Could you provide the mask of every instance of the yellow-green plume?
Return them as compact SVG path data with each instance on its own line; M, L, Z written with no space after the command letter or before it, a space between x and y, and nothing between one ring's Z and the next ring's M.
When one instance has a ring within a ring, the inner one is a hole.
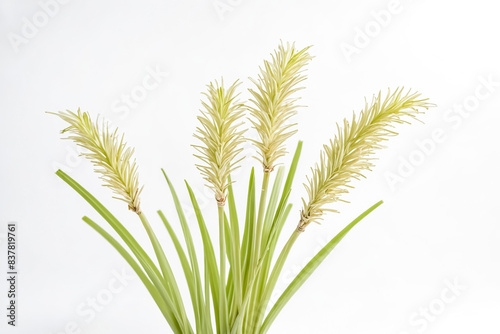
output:
M308 52L309 46L299 51L293 45L287 44L286 48L281 44L273 55L271 61L265 61L257 80L249 79L256 85L256 90L249 90L253 97L250 101L254 104L249 109L252 117L251 121L259 136L259 140L253 141L257 148L260 156L258 160L262 162L265 173L273 170L278 159L286 153L284 142L298 130L292 128L296 125L287 123L291 117L297 113L296 101L300 98L294 97L294 93L302 88L297 85L307 78L303 73L305 65L310 61L311 57Z
M398 134L392 130L396 123L409 123L408 120L415 119L418 114L422 113L419 108L427 109L433 105L427 102L428 99L422 99L418 93L413 93L409 91L405 94L402 88L397 88L393 94L389 92L384 99L380 93L374 97L370 106L365 100L365 107L357 118L354 113L350 124L345 118L343 129L337 125L337 133L335 137L329 144L325 145L320 157L320 161L312 169L312 176L305 185L308 195L307 201L303 198L303 206L298 230L302 232L309 223L320 219L324 211L336 211L323 206L339 200L341 194L348 192L349 182L353 179L358 179L363 176L362 172L373 167L371 156L375 150L383 147L381 143L390 137Z
M216 199L219 206L223 206L226 200L229 174L237 167L237 163L242 159L237 159L238 154L244 149L240 146L244 141L243 133L246 131L239 129L242 122L238 122L243 116L245 108L237 99L236 89L239 84L237 81L226 90L221 80L221 86L217 82L208 84L208 92L203 94L208 98L207 102L201 101L205 110L200 110L202 115L197 117L202 127L198 127L194 136L201 141L203 145L192 145L200 153L195 156L201 160L202 164L196 165L204 178L208 182L207 186L214 190Z
M101 128L97 119L94 123L87 112L83 113L79 110L75 113L71 111L53 113L71 125L60 132L70 134L66 139L70 139L86 150L82 155L89 159L96 167L95 171L102 175L99 177L104 181L104 185L110 188L117 196L116 198L126 202L130 210L140 214L140 194L143 188L139 186L137 165L135 161L132 157L134 149L126 145L123 135L119 136L116 129L110 132L107 122L102 121Z

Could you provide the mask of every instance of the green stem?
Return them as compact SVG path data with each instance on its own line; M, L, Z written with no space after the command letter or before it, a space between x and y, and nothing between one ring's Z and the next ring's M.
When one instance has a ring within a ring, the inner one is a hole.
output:
M260 197L258 214L257 218L255 240L253 247L252 275L252 282L253 280L253 276L255 276L257 268L256 269L257 264L260 260L261 253L262 235L263 228L264 222L264 217L266 209L268 187L269 187L270 172L264 170L261 192ZM247 293L251 293L251 297L249 306L247 309L248 315L246 321L245 328L247 328L253 324L254 310L254 305L255 305L258 292L256 287L249 286Z
M299 236L303 232L301 232L296 229L294 231L281 251L279 256L274 266L264 290L263 297L260 302L256 309L257 313L257 320L255 323L255 333L258 333L258 328L262 322L264 318L266 309L273 291L277 282L283 267L289 254L292 247Z
M220 266L219 289L220 293L219 300L219 315L221 319L220 323L221 329L221 333L228 333L229 329L228 320L227 309L226 286L226 256L225 237L224 230L225 226L224 217L224 206L218 206L219 226L219 231L220 253Z
M231 245L233 254L234 262L234 266L233 270L234 276L234 294L235 296L234 315L230 320L230 326L234 323L235 318L241 310L242 302L242 272L240 243L239 224L236 209L234 194L231 183L231 179L229 176L228 199L228 205L230 222L231 238Z
M260 198L258 215L257 222L256 241L254 245L254 254L258 255L255 261L256 264L260 258L261 244L263 225L264 216L266 208L266 202L270 176L270 172L264 172L261 193Z

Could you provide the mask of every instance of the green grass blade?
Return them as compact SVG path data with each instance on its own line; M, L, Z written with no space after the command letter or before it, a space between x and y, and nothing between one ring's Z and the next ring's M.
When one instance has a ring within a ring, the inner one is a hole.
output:
M252 243L254 242L253 238L255 231L255 178L254 169L252 168L249 184L247 201L245 227L242 244L242 254L241 261L243 265L242 276L243 282L242 287L243 291L247 291L250 278L250 266L252 259Z
M374 210L383 203L383 201L379 201L364 212L348 225L314 256L289 285L279 298L267 316L263 324L259 333L262 334L266 333L273 322L281 310L295 293L311 275L316 269L353 227Z
M279 238L279 233L274 229L279 228L276 224L278 217L282 211L279 211L285 209L287 205L287 202L291 192L291 188L297 167L299 160L302 148L302 141L299 141L297 145L287 177L278 206L271 224L267 233L267 242L273 234L275 238ZM270 256L274 255L271 252L269 255Z
M128 231L99 201L77 182L61 170L57 170L56 175L58 176L71 187L95 209L109 224L117 233L140 261L143 266L145 264L152 269L154 273L157 277L162 277L158 269L149 256Z
M202 289L202 284L199 267L193 240L187 221L180 202L172 183L167 176L164 170L162 169L163 174L168 184L176 209L181 225L185 240L189 256L197 292L196 298L197 302L196 304L199 309L199 313L203 312L202 298L203 294Z
M262 186L260 192L260 196L258 208L258 212L254 237L253 249L252 253L253 255L252 268L253 270L252 275L255 275L255 269L257 264L260 259L260 255L262 238L262 234L264 226L264 218L266 210L267 200L267 194L269 185L270 177L270 172L264 172L262 183Z
M216 322L216 327L220 333L219 315L218 311L219 299L219 272L212 241L200 209L199 205L191 188L187 182L185 182L197 220L203 243L205 259L208 263L208 275L210 279L210 285L214 309L214 313Z
M166 303L172 306L173 311L178 319L179 315L177 311L173 306L170 292L166 290L163 284L164 279L156 266L151 259L123 225L93 196L77 182L61 170L57 170L56 174L71 187L95 209L108 223L117 233L133 253L141 264L148 275L161 294Z
M197 304L197 292L194 278L191 270L191 266L182 246L175 232L165 216L161 210L157 211L166 228L173 242L180 260L189 290L197 327L199 329L204 321L202 311Z
M280 206L276 213L276 216L273 225L272 232L267 242L266 246L268 250L268 256L269 260L272 260L279 237L289 214L292 208L292 204L288 204L286 207Z
M291 210L292 206L290 203L279 215L277 223L278 227L275 232L268 241L265 249L266 253L265 252L266 256L262 258L262 267L259 275L258 282L257 292L256 296L256 300L261 301L263 300L263 296L269 273L272 262L273 255L275 250L279 234ZM259 315L256 321L257 323L263 319L263 315Z
M299 141L296 148L294 155L286 181L283 190L283 194L287 194L291 189L293 181L297 167L301 152L303 144L303 142Z
M277 243L283 227L290 212L293 204L288 204L285 209L284 206L288 199L290 192L284 197L284 199L276 211L274 220L273 220L271 232L272 232L267 241L265 246L266 256L262 258L262 263L263 262L259 280L258 300L262 303L265 299L263 295L264 295L271 265ZM258 322L262 321L264 314L259 314L260 320L256 320Z
M109 224L119 235L136 257L148 274L148 275L160 292L166 302L172 301L172 309L179 323L184 325L179 312L183 311L174 307L174 294L170 285L165 286L165 279L151 259L129 232L99 201L77 182L61 170L59 170L55 173L70 186L92 206Z
M231 237L232 239L232 234L230 224L228 218L226 214L224 214L224 222L225 232L224 234L225 238L225 242L228 246L232 244ZM226 253L230 267L234 267L234 258L232 250L232 248L228 247L226 249Z
M212 328L210 301L210 274L209 263L206 256L205 256L204 261L204 281L205 303L205 311L204 313L207 333L213 333L213 326Z
M228 316L228 324L231 324L231 315L235 312L233 311L234 303L234 258L232 249L231 244L232 244L231 237L232 236L228 218L224 213L224 225L225 231L224 235L225 239L225 245L227 245L225 248L228 261L229 265L229 271L227 276L226 285L227 312Z
M287 202L291 192L291 188L293 181L300 157L303 143L302 141L299 141L296 148L289 171L282 191L282 195L280 200L271 225L268 233L266 245L271 245L272 247L272 242L277 242L281 232L281 228L282 228L285 221L283 219L281 226L277 224L279 217L283 211L287 206ZM272 258L274 250L269 252L268 256Z
M181 320L184 325L184 330L190 332L191 334L192 330L186 315L185 310L178 286L170 265L166 256L160 244L154 231L148 221L144 213L140 213L139 217L145 228L149 237L160 265L160 267L164 276L166 286L170 288L172 292L175 305L180 314Z
M247 313L246 311L251 298L251 294L249 293L247 294L246 294L243 300L242 305L241 311L236 318L234 324L233 324L231 329L231 333L236 333L247 332L243 328L242 330L243 322ZM258 275L262 267L262 260L257 263L256 268L256 275L252 275L251 281L249 282L249 286L253 286ZM265 257L267 250L265 250L263 256L264 257ZM250 333L254 332L252 331L248 332Z
M288 199L290 195L292 183L295 175L302 148L302 141L299 141L297 145L287 177L278 206L274 213L272 221L269 217L269 226L266 237L265 244L268 249L267 255L268 259L263 263L264 268L262 271L261 275L265 274L267 276L269 269L267 265L273 258L276 245L287 217L290 209L287 205ZM286 212L286 215L282 215Z
M226 259L227 257L225 244L225 224L224 219L225 215L223 206L218 206L219 228L219 241L220 247L219 262L220 268L219 285L219 289L221 292L219 302L219 309L220 323L221 333L227 333L229 327L227 309L226 277Z
M83 221L85 222L97 232L114 247L132 268L139 277L151 295L174 332L181 333L181 329L172 311L172 305L169 306L165 301L156 287L150 280L146 274L145 274L140 266L121 244L96 223L87 217L82 217Z
M229 269L228 276L226 285L227 307L228 321L229 327L232 323L232 318L234 314L234 287L233 272L230 267Z
M271 224L275 215L277 205L284 175L285 168L282 166L278 168L272 190L268 201L266 214L264 221L264 229L262 239L262 247L265 247L268 239L270 230L271 228Z
M156 211L164 224L170 236L178 254L182 266L185 273L186 278L192 281L192 277L191 266L188 260L180 242L175 232L166 217L161 210Z
M239 225L235 202L233 189L231 179L229 176L228 199L228 203L229 217L231 228L231 237L230 244L233 255L234 262L233 273L234 295L234 311L236 315L241 308L242 298L242 275L241 260L240 253L241 255Z
M257 269L256 271L257 264L261 259L261 254L262 248L265 248L262 241L264 239L263 232L264 232L266 208L268 203L267 196L270 178L270 172L264 172L263 177L261 190L259 192L260 196L258 208L258 212L255 231L253 239L252 261L250 266L251 276L251 280L255 282L254 284L258 285L258 278L254 279L257 274ZM257 302L256 300L258 293L256 285L251 287L248 287L244 294L251 293L251 297L247 309L247 316L244 327L245 332L248 332L248 324L253 323L254 315L254 306Z

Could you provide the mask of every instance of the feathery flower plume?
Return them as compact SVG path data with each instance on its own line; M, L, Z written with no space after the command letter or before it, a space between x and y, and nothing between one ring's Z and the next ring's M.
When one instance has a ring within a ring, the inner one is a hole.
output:
M384 100L380 93L373 97L370 107L365 99L365 107L357 118L354 112L351 123L345 118L343 130L337 124L337 135L328 145L324 145L324 149L321 153L319 162L312 169L312 177L307 179L308 183L304 184L308 194L308 203L303 199L303 208L301 212L301 219L297 229L302 232L309 223L320 219L324 211L338 212L336 210L324 208L325 205L338 201L341 195L348 192L348 188L352 188L348 183L353 179L358 179L363 176L361 171L370 170L373 165L371 156L376 149L383 148L382 142L387 140L389 136L398 135L392 129L396 123L409 123L405 118L416 119L417 115L422 113L418 108L428 108L434 106L426 101L429 99L420 99L420 94L409 91L404 95L403 88L397 88L393 94L389 91Z
M60 132L70 134L66 139L70 139L88 151L81 154L92 162L96 168L95 171L100 174L105 186L109 187L118 196L113 198L121 200L127 203L130 210L140 214L140 200L139 196L143 188L139 186L138 175L138 170L135 159L131 158L135 149L126 146L123 135L119 136L116 129L110 132L107 122L103 121L100 128L98 124L98 119L93 123L90 116L87 112L82 113L79 108L77 113L70 111L53 113L71 125Z
M224 206L226 200L229 174L237 168L237 164L242 158L236 159L238 154L244 149L240 146L244 141L243 133L246 131L238 129L243 122L237 122L243 115L245 106L236 99L238 95L235 92L239 82L237 81L226 90L222 81L220 87L216 80L215 85L211 82L208 86L208 93L203 94L208 98L207 102L201 101L205 111L200 110L202 115L197 117L202 126L197 128L197 132L193 136L201 141L203 145L191 145L200 153L194 155L204 163L197 166L205 180L208 181L208 187L214 190L216 199L219 206Z
M260 69L258 80L249 79L256 85L256 90L248 89L254 98L249 100L255 105L249 108L252 119L250 119L260 138L259 140L253 140L259 152L260 157L256 158L263 163L264 172L270 172L274 169L277 159L286 154L284 142L298 131L292 127L296 124L287 124L290 118L298 112L296 102L299 98L292 97L294 93L303 88L296 86L307 78L303 73L305 67L312 58L307 51L310 46L298 51L293 44L288 43L286 48L281 44L272 56L272 61L264 61L264 67Z

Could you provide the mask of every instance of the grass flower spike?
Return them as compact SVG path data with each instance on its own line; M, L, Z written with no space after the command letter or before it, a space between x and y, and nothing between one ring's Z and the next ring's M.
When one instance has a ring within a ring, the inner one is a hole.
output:
M308 52L309 46L299 51L293 45L287 44L286 48L281 44L272 56L272 61L264 61L264 67L260 69L260 74L257 80L249 79L256 85L256 90L249 90L253 97L250 101L254 104L249 109L252 117L251 121L259 136L260 140L254 140L265 172L269 172L273 170L278 159L286 153L284 142L298 130L292 128L296 124L287 124L291 117L297 113L296 101L300 98L293 97L295 92L303 88L297 86L307 78L303 73L305 67L312 58Z
M239 84L237 81L226 90L223 86L223 81L220 86L217 82L208 84L208 93L204 93L208 99L208 102L201 101L206 111L201 111L202 115L197 117L202 126L197 128L197 132L193 135L203 143L203 145L192 145L200 153L196 156L204 163L197 166L210 188L214 190L216 199L218 204L223 206L226 200L229 174L237 168L237 164L241 159L237 159L238 154L244 149L240 146L244 141L243 134L245 130L239 130L239 126L243 123L239 122L244 112L244 105L239 103L236 99L238 95L234 92Z
M421 99L420 94L410 92L404 93L403 88L398 88L391 95L390 90L384 99L380 93L374 97L370 106L366 101L365 106L357 118L353 113L352 121L344 120L343 129L337 125L337 135L324 148L320 156L320 160L312 170L312 176L305 185L308 195L307 203L303 198L303 208L301 212L301 218L298 229L302 231L311 222L318 221L325 211L335 211L324 206L339 200L341 195L348 192L350 180L362 177L362 172L373 167L371 156L375 150L383 147L382 143L390 136L398 135L392 129L395 123L409 123L408 119L415 119L420 112L419 108L427 109L433 105L427 102L428 99Z
M79 108L76 113L68 110L65 112L51 113L58 116L70 125L60 132L70 134L66 139L72 140L87 151L81 154L92 162L96 168L96 172L99 173L106 186L113 190L117 197L114 197L127 203L130 210L140 214L140 194L143 189L139 185L137 164L133 158L134 149L126 145L123 135L119 136L116 129L111 132L107 123L103 121L100 128L97 119L94 123L87 112L82 113Z

